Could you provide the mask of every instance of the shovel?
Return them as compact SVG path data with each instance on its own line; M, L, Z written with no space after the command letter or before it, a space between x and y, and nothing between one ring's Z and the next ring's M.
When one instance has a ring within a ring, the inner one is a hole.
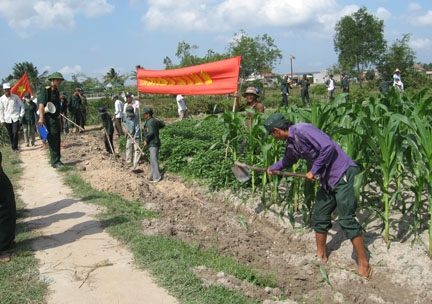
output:
M267 168L257 167L252 166L236 161L235 160L233 169L232 170L234 174L239 182L244 182L248 181L251 177L249 170L251 170L265 172L267 171ZM284 172L276 170L272 172L275 175L286 176L303 178L307 178L305 174L296 173L290 172ZM317 180L320 178L317 176L315 176L315 180Z

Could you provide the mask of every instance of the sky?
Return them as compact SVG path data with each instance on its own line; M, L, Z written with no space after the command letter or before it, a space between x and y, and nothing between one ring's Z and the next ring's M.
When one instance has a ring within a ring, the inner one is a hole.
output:
M1 48L0 75L2 79L11 74L14 64L27 61L35 65L40 73L59 71L68 79L80 73L103 80L103 76L113 67L120 74L132 73L137 65L153 70L164 69L163 59L168 56L176 65L180 61L175 55L179 41L198 46L192 53L203 58L209 49L219 53L225 53L235 34L244 30L249 37L267 35L274 39L276 46L282 51L283 59L275 65L273 72L279 74L290 73L291 67L290 54L296 58L292 60L293 72L317 72L332 66L338 62L333 43L335 24L344 16L351 15L363 6L372 14L384 22L384 38L390 45L405 34L411 34L410 45L416 55L416 62L432 63L432 0L409 1L389 0L352 1L346 0L165 0L0 0L0 34L2 41Z

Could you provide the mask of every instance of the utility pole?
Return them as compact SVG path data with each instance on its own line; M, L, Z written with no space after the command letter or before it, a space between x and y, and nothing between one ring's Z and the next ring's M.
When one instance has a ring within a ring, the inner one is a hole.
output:
M293 69L292 62L294 58L295 60L295 56L291 54L290 55L291 72L291 79L293 79Z

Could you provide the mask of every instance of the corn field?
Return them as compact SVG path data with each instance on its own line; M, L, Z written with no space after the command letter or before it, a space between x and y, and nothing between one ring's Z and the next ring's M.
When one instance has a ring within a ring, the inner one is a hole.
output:
M361 210L370 210L382 220L383 236L389 246L394 237L390 233L392 227L396 230L399 223L393 218L402 218L407 222L417 241L420 232L429 229L429 254L432 259L432 126L431 122L432 106L432 97L428 88L412 96L404 95L392 89L386 97L370 97L360 100L351 100L347 102L343 93L330 104L315 103L309 109L293 106L279 111L288 119L294 122L310 122L331 136L351 157L359 167L360 171L355 184ZM254 116L248 129L244 128L246 119L244 114L226 112L221 117L225 125L226 132L222 138L227 147L227 154L235 160L266 168L281 158L284 152L285 144L270 137L265 140L263 122L269 113ZM317 185L307 181L290 177L269 176L264 173L251 172L252 176L250 186L252 190L262 195L262 200L268 209L272 205L279 205L282 214L287 214L293 226L295 222L295 215L301 213L304 225L309 225ZM309 170L305 162L300 162L292 168L292 172L305 173ZM401 213L402 217L391 216Z

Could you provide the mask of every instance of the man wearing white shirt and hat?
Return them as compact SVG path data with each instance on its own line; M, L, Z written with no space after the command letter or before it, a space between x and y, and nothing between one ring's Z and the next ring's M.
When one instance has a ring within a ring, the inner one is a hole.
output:
M0 122L2 126L6 126L9 136L11 144L12 149L14 152L18 152L18 140L20 124L19 120L24 114L24 105L21 99L16 95L11 93L11 87L10 83L3 83L3 87L4 93L0 98Z

